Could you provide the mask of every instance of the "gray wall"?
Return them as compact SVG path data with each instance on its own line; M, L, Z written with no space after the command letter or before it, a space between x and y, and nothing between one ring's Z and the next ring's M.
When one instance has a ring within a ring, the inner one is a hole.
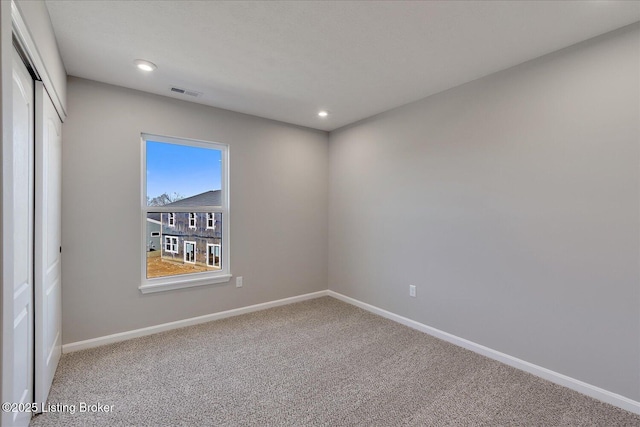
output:
M640 28L637 24L332 132L330 142L329 288L442 330L636 400L640 400L640 322L639 252ZM418 298L408 297L409 284L418 285Z
M63 342L68 343L321 290L327 289L328 134L321 132L82 79L70 77L68 81L68 118L64 125L63 170ZM244 276L244 288L237 288L231 283L144 295L139 292L141 257L143 253L140 226L140 132L213 141L230 144L231 250L231 274Z

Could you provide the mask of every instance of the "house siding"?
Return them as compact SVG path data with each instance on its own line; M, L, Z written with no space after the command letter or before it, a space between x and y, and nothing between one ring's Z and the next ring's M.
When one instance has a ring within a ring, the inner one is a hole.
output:
M214 229L207 229L207 213L195 213L196 219L196 228L189 228L189 212L175 212L175 224L170 227L168 221L169 213L161 213L162 233L162 238L161 242L162 246L161 253L162 258L171 259L180 262L184 262L184 241L196 241L195 262L199 264L207 265L207 244L216 244L221 245L222 241L222 213L214 213ZM167 251L164 242L166 236L177 237L177 253Z
M162 230L161 223L152 219L147 218L146 226L147 235L146 242L147 248L147 252L152 251L157 251L161 249L162 242L161 233ZM158 235L154 237L153 233L158 233Z

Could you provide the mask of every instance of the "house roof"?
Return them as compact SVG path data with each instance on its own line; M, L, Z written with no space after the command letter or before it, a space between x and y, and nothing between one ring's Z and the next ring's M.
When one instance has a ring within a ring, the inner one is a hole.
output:
M197 206L221 206L221 190L212 190L206 192L182 199L172 203L167 204L166 206L184 207Z

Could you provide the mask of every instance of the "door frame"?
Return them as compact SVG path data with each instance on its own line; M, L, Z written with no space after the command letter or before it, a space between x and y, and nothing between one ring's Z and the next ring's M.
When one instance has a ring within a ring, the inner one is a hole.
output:
M196 262L196 251L197 245L196 241L189 241L185 240L183 244L183 259L184 263L193 264L197 263ZM193 261L188 261L187 258L187 246L192 244L193 248Z
M207 243L206 264L211 267L221 267L220 256L221 258L221 244L209 243ZM217 249L218 265L216 265L215 261L216 255L216 251ZM210 263L210 255L213 255L214 260L213 263Z

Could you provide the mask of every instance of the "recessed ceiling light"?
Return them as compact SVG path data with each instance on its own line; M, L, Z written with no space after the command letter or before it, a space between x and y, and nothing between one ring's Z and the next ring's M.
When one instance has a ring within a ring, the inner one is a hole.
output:
M134 61L134 62L139 69L148 72L155 70L158 67L153 63L145 60L139 59L138 59Z
M318 112L318 116L324 118L328 116L329 115L328 111L324 110L322 110Z

